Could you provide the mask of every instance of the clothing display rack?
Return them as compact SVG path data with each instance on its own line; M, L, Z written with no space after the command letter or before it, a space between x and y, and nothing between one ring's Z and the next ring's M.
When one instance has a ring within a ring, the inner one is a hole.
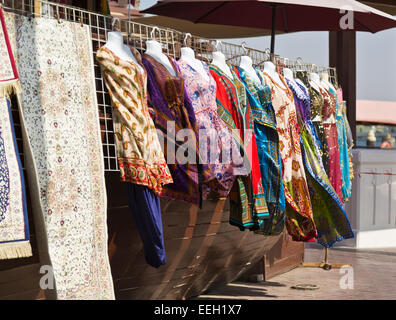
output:
M254 65L260 68L263 62L270 60L274 62L278 69L285 67L294 71L301 70L312 72L326 72L332 82L337 82L336 68L322 67L304 62L300 59L293 60L274 55L268 50L259 50L247 47L243 44L239 45L216 40L203 38L166 28L146 25L123 19L115 19L110 16L92 12L79 8L41 0L37 1L29 0L22 1L6 0L0 0L4 10L31 17L44 17L57 19L60 23L64 20L85 24L89 26L93 44L93 51L95 56L98 48L105 44L107 37L107 32L114 30L115 26L123 35L127 43L141 52L145 50L145 41L152 39L157 40L162 46L163 52L176 59L180 57L180 49L183 45L187 45L193 49L197 58L202 60L209 64L212 59L212 52L216 50L223 52L229 64L239 65L241 56L249 55ZM113 130L111 102L102 77L99 66L94 58L95 64L95 79L104 157L105 171L119 171ZM325 250L325 261L321 263L303 263L303 267L320 267L327 270L331 268L339 268L348 265L342 264L330 264L328 260L328 248ZM17 138L21 141L21 137Z
M8 0L0 0L4 10L29 17L45 17L57 19L61 22L63 20L86 24L90 29L93 45L94 56L98 48L105 44L108 31L112 31L116 27L124 36L126 43L140 51L145 51L145 41L151 39L152 30L154 38L162 44L163 52L174 58L180 58L180 49L183 45L186 37L185 33L171 29L141 24L125 19L114 18L111 16L93 12L81 8L40 0L26 0L22 1ZM101 128L105 167L105 171L119 172L113 128L111 102L105 87L100 68L95 60L95 78ZM241 56L248 50L254 64L264 60L267 52L245 47L240 45L192 36L187 39L187 43L195 52L197 58L209 63L212 58L212 53L216 47L223 52L230 64L238 64Z
M314 65L285 58L270 53L269 49L259 50L247 47L243 44L239 45L221 41L193 36L187 37L185 33L171 29L141 24L125 19L114 18L110 16L92 12L79 8L41 0L26 0L22 1L8 0L0 0L5 10L30 17L45 17L76 22L86 24L90 27L93 44L94 56L98 48L105 44L107 32L112 30L116 27L124 36L126 43L141 51L145 51L145 41L151 39L152 34L156 41L160 42L165 53L176 59L180 57L180 49L185 43L193 49L197 58L202 60L209 64L214 50L219 50L225 54L228 64L239 65L240 57L246 55L250 56L254 65L259 67L264 62L270 60L278 64L294 69L301 63L306 68ZM95 62L95 76L101 126L105 166L105 171L119 171L114 140L113 134L112 113L110 99L104 85L99 66ZM329 76L335 76L335 69L325 67L333 72Z

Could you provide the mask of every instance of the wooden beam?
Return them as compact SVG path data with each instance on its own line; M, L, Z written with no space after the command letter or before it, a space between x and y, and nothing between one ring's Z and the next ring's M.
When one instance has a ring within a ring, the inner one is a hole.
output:
M356 142L356 31L333 31L329 33L329 63L330 67L335 67L337 70L337 76L339 84L343 90L343 97L347 104L347 115L352 132L354 141Z
M393 0L388 0L376 1L370 0L372 1L358 1L360 2L367 5L387 13L392 15L396 15L396 2Z
M375 5L379 4L382 5L386 5L396 7L396 2L393 0L363 0L365 1L360 0L357 2L361 2L368 5Z

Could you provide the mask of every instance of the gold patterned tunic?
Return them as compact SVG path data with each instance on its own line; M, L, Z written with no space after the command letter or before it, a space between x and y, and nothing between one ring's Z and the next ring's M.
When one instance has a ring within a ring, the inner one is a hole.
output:
M101 47L97 52L97 60L101 67L104 80L113 104L113 118L118 162L120 169L121 180L124 181L146 186L151 189L158 195L160 194L164 185L173 182L157 134L153 121L149 113L147 102L147 75L144 70L143 74L136 63L123 60L118 57L109 49L105 47ZM132 52L139 63L141 61L139 53L135 50Z
M271 90L271 94L272 104L275 112L277 129L279 137L279 145L282 162L282 175L285 197L288 205L287 209L286 226L289 233L292 237L294 241L309 241L317 236L316 226L313 217L312 207L303 164L300 141L300 133L297 121L296 111L293 94L282 75L278 75L285 88L282 88L268 73L260 73L265 83Z

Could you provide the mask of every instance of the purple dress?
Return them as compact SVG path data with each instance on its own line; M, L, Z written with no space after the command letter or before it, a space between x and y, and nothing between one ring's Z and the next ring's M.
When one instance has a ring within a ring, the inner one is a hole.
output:
M150 112L161 141L163 140L163 150L171 175L173 179L173 183L165 185L160 196L176 200L184 201L198 205L201 204L202 196L202 192L201 187L203 183L209 183L209 177L207 167L203 166L199 157L199 146L197 137L196 120L194 110L191 101L186 92L183 78L175 61L168 56L169 61L174 69L176 75L174 77L159 61L144 53L142 62L147 72L148 81L147 85L148 91L148 104ZM191 136L183 138L185 132L189 132Z
M210 74L209 68L206 64L202 63L209 80L206 80L201 74L181 58L178 63L181 72L183 76L188 94L195 112L200 146L200 154L204 164L208 165L210 180L210 184L203 184L203 199L206 199L212 195L215 196L227 197L235 181L234 170L234 166L231 160L232 149L236 145L229 130L217 113L216 92L216 82Z

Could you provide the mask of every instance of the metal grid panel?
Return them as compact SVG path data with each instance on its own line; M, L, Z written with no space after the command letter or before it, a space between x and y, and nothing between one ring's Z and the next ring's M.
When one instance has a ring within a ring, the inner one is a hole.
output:
M127 43L141 52L145 51L145 42L152 38L160 42L165 53L176 59L180 57L180 48L184 45L190 46L195 52L197 58L209 63L212 59L212 52L218 50L223 52L229 64L239 65L240 57L248 54L252 59L254 65L260 66L262 62L270 59L279 66L286 65L292 68L297 64L289 59L287 65L282 57L269 55L267 51L262 51L240 45L192 36L186 38L186 34L175 30L146 25L123 19L113 19L112 17L92 12L79 8L42 0L38 1L30 0L19 1L13 0L0 0L5 10L24 15L38 17L42 16L86 24L90 27L94 54L95 79L103 148L105 168L106 171L119 171L118 167L114 137L112 117L112 111L110 98L106 90L99 66L96 62L96 52L98 48L105 44L107 37L107 32L113 30L114 25L123 35ZM336 76L334 68L330 76Z

